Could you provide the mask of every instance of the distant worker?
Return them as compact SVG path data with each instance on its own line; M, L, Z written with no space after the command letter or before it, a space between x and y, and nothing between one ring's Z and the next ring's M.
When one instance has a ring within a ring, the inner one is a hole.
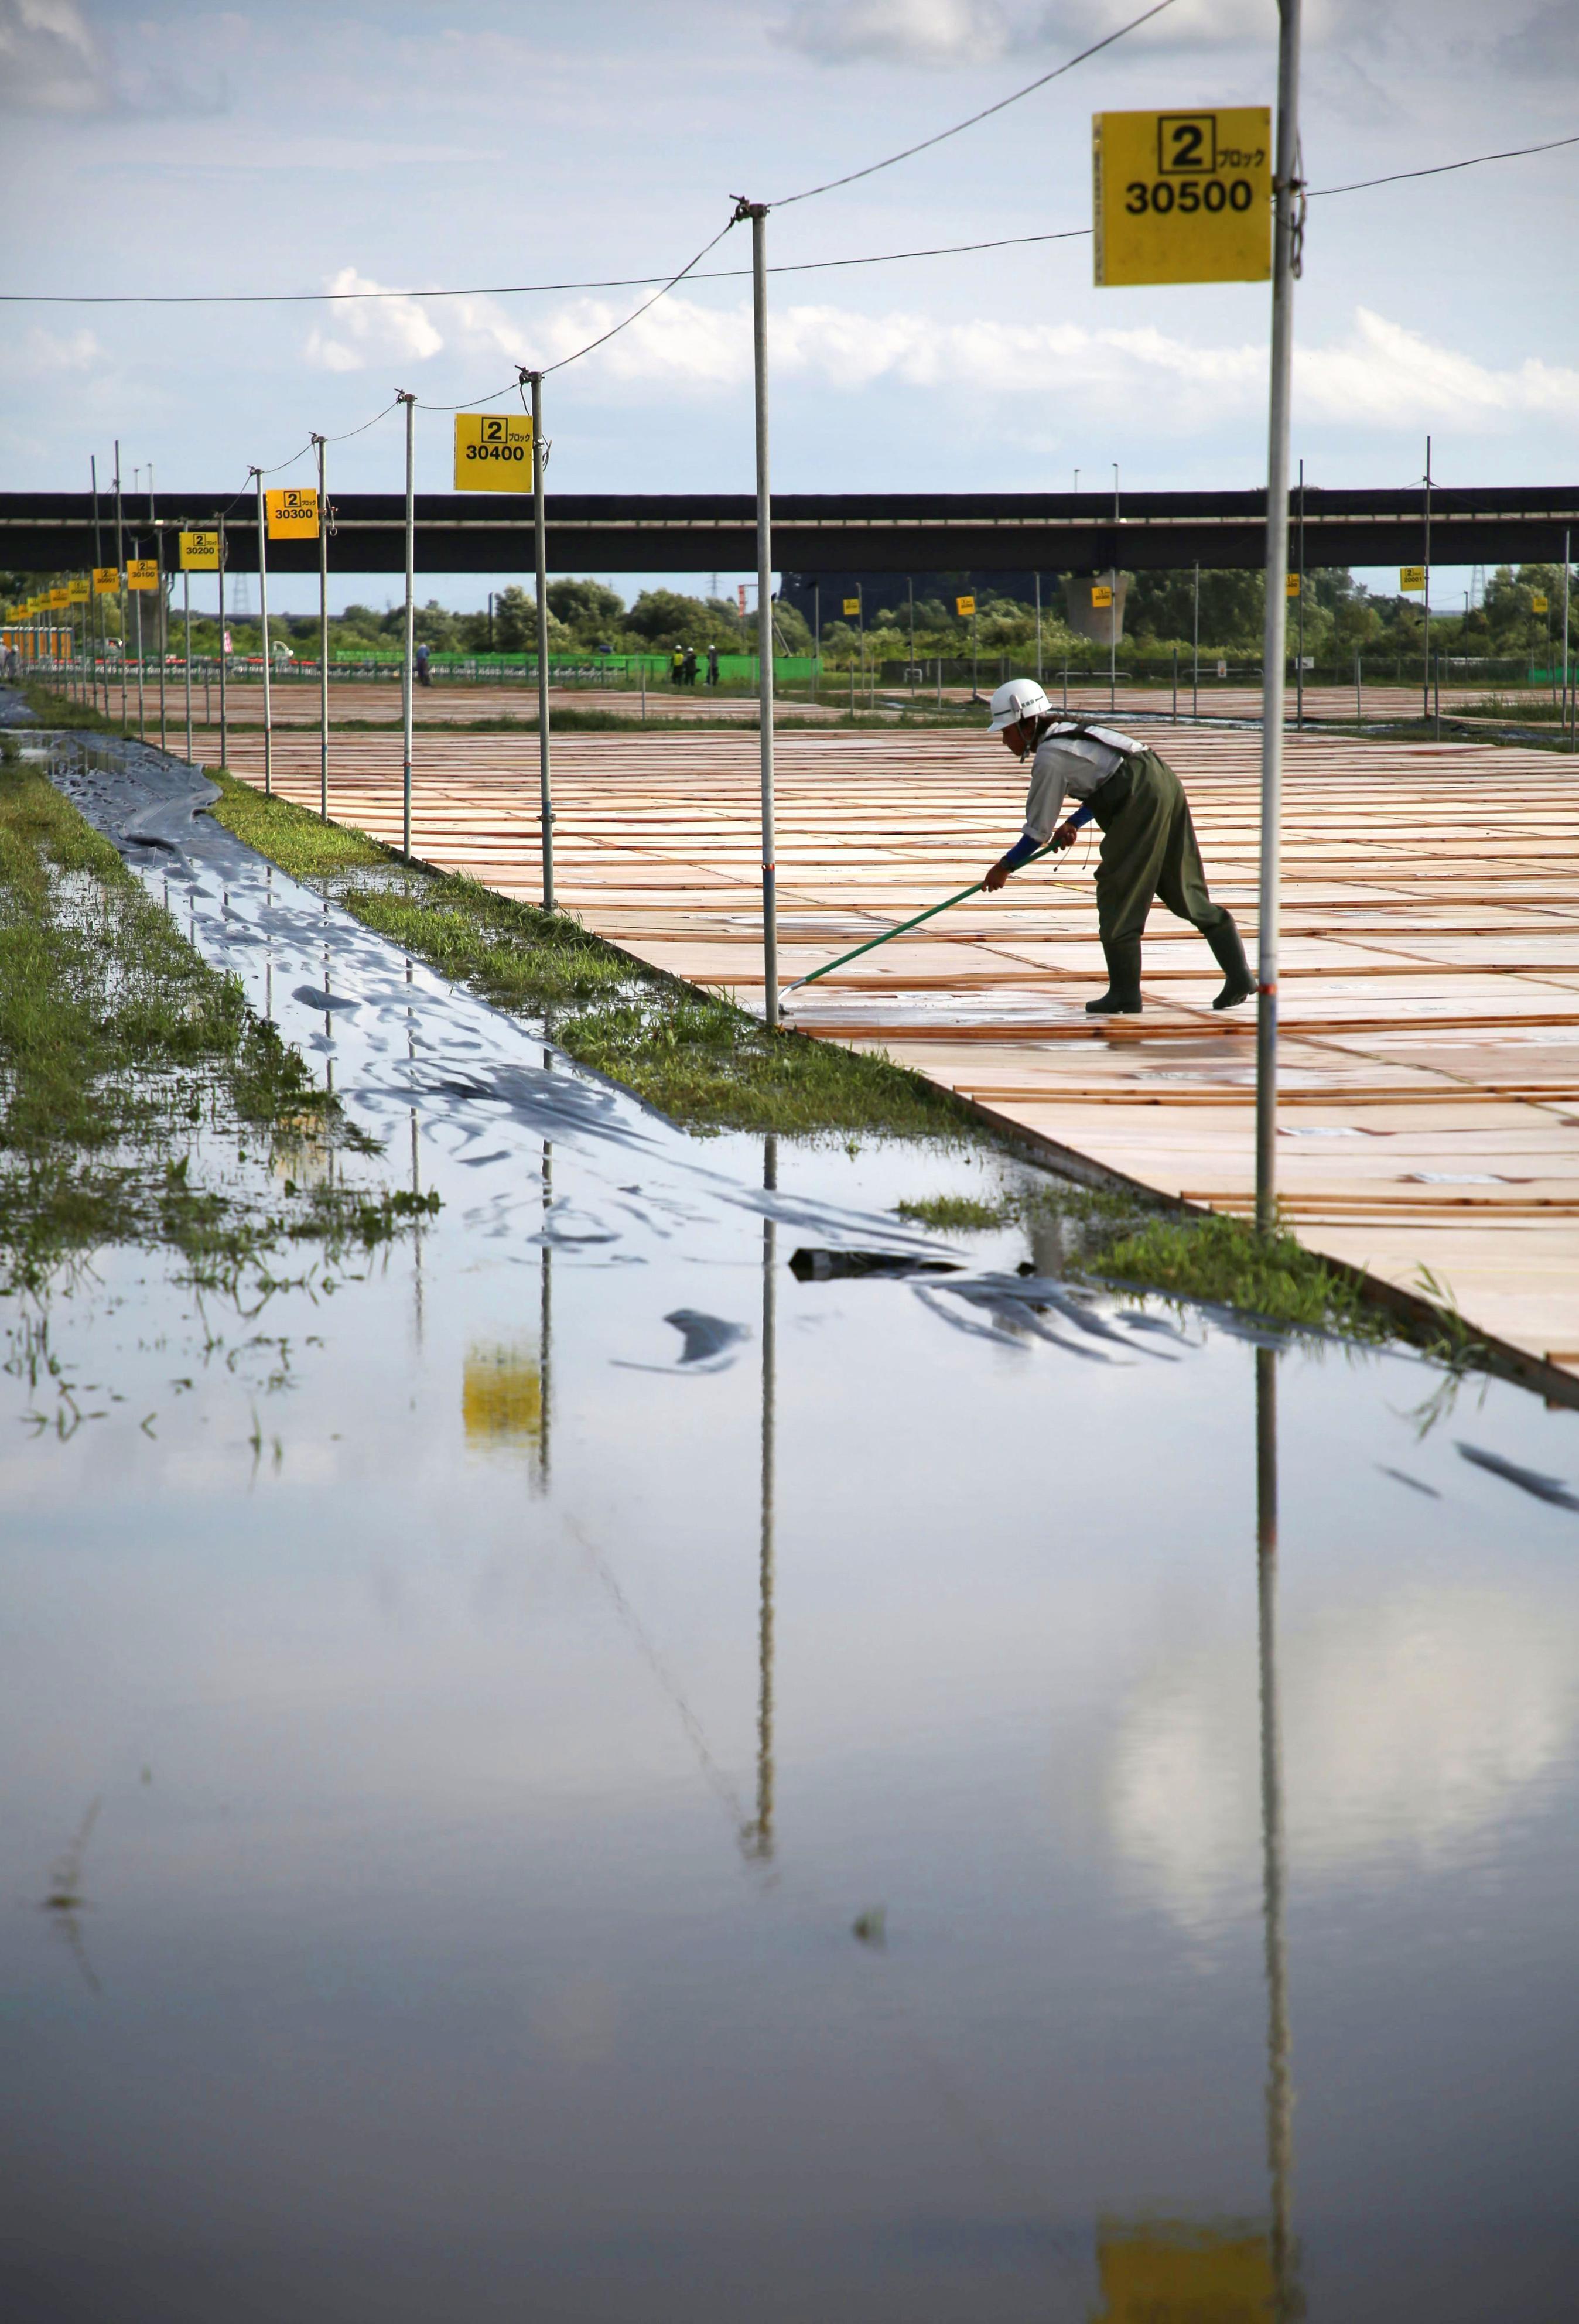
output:
M1021 678L998 687L990 700L990 724L1019 759L1033 761L1022 836L987 872L982 885L988 893L1002 889L1011 873L1049 841L1059 852L1072 845L1078 829L1094 817L1103 834L1095 879L1100 935L1110 982L1106 991L1085 1004L1086 1013L1101 1015L1140 1012L1141 936L1154 896L1203 934L1226 979L1212 1005L1219 1010L1237 1006L1257 992L1234 920L1209 894L1187 801L1177 775L1151 748L1112 728L1058 716L1039 683ZM1067 821L1057 820L1067 794L1078 804Z
M682 649L678 646L672 651L670 666L670 683L677 687L684 682L684 654Z
M418 682L423 687L430 687L431 682L429 666L429 649L426 643L418 643L415 653L415 667Z
M697 684L698 663L697 650L694 645L687 645L683 659L683 670L684 683L693 688Z
M715 643L707 645L706 653L706 682L709 687L716 687L720 682L720 657L718 645Z

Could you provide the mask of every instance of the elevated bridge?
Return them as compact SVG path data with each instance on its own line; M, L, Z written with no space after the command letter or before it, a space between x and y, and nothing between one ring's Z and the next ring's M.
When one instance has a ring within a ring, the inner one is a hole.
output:
M1115 523L1112 493L1035 493L781 494L774 499L774 567L808 576L868 572L1146 570L1260 567L1264 562L1265 492L1180 492L1125 494ZM755 567L755 508L752 494L548 494L548 566L552 572L706 572ZM1566 535L1579 535L1579 487L1432 487L1431 560L1439 566L1560 560ZM1425 492L1307 487L1304 496L1305 567L1416 565L1426 560ZM423 575L530 573L533 561L530 495L417 495L416 566ZM114 559L113 496L101 491L97 544L91 495L84 493L0 493L0 568L29 573L75 570ZM148 554L178 529L208 526L226 505L227 565L239 572L257 569L256 512L250 497L162 490L153 522L143 494L123 496L124 532ZM329 562L336 573L392 574L404 570L404 501L402 493L334 493ZM316 542L271 542L269 569L284 573L317 570Z

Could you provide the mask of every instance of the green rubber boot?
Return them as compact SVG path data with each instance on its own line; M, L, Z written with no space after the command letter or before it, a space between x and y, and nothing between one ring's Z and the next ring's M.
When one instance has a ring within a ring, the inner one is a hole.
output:
M1237 1006L1256 994L1257 982L1250 969L1242 944L1235 924L1230 918L1219 927L1207 933L1206 940L1227 981L1213 1001L1214 1010L1222 1010Z
M1103 949L1108 970L1109 986L1106 991L1085 1004L1085 1013L1095 1015L1141 1013L1142 1005L1140 987L1141 945L1138 936L1110 943L1103 939Z

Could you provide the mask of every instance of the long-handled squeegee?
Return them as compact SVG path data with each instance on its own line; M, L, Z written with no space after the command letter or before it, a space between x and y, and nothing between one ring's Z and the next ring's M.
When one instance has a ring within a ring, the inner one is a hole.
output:
M785 988L781 998L787 1001L790 995L868 952L933 918L972 895L982 891L983 882L978 879L955 894L826 964ZM1052 851L1057 843L1052 839L1015 868L1021 871Z

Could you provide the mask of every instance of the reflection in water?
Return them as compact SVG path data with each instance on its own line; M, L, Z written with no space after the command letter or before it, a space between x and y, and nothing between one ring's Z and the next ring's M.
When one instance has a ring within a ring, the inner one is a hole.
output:
M552 1314L552 1246L546 1231L540 1250L540 1328L541 1410L538 1445L537 1480L539 1490L546 1494L550 1484L551 1462ZM553 1142L544 1139L541 1149L542 1218L545 1231L553 1203ZM543 1070L551 1074L555 1068L554 1052L546 1046L541 1053Z
M1260 2324L1288 2312L1279 2306L1267 2237L1243 2223L1225 2222L1210 2227L1173 2220L1099 2222L1096 2252L1103 2301L1091 2324Z
M481 1446L528 1445L541 1450L545 1403L538 1351L517 1347L481 1344L468 1350L464 1361L462 1399L463 1422L467 1442Z
M1268 2007L1266 2106L1270 2232L1264 2235L1241 2220L1205 2225L1178 2218L1098 2223L1097 2255L1103 2304L1093 2324L1285 2324L1304 2312L1297 2280L1291 2221L1293 2098L1285 1933L1285 1842L1277 1655L1278 1469L1277 1455L1277 1351L1261 1347L1255 1356L1258 1649L1263 1936Z
M1277 1351L1264 1347L1256 1351L1258 1612L1264 1931L1268 2007L1268 2151L1271 2200L1271 2261L1275 2303L1271 2313L1280 2321L1298 2312L1290 2221L1292 2083L1284 1916L1285 1877L1282 1767L1278 1693L1276 1607L1278 1541Z
M756 1816L743 1831L742 1840L748 1854L767 1860L773 1854L773 1669L774 1504L776 1435L776 1222L765 1215L762 1224L762 1279L760 1527L759 1570L759 1682ZM763 1140L763 1187L770 1193L778 1189L777 1136L769 1132Z

